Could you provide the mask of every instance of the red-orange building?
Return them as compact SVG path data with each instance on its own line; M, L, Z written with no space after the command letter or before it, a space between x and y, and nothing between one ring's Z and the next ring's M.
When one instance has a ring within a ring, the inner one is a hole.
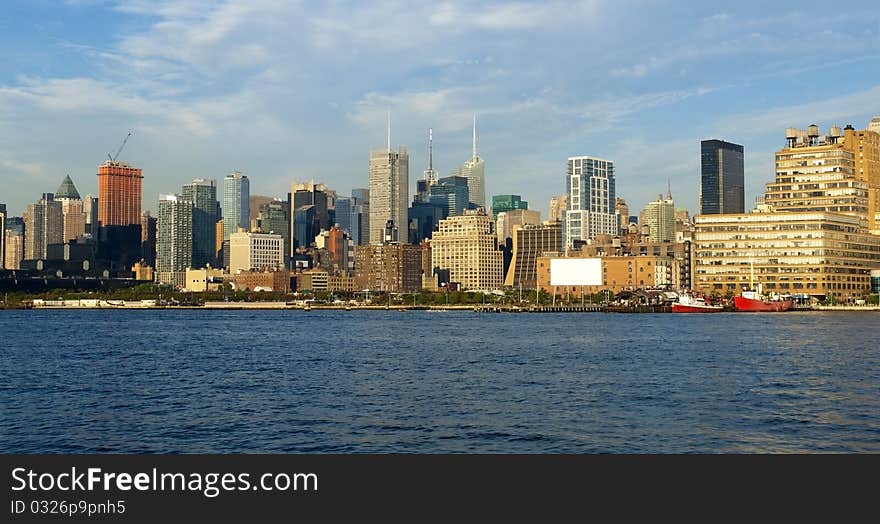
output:
M141 169L131 167L128 163L108 160L98 167L98 190L99 194L98 207L98 220L101 227L112 226L120 226L139 225L141 221L142 191L142 183L143 177Z

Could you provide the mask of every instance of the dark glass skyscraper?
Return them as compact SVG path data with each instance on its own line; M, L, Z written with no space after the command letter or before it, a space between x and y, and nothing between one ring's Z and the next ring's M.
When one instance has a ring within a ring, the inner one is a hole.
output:
M714 139L701 141L701 178L700 201L700 214L713 214L744 213L744 165L743 146L736 144Z

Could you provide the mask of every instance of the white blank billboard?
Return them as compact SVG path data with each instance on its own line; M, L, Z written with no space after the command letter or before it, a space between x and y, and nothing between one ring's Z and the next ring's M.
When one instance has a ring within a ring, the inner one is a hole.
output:
M600 258L556 258L550 260L550 286L598 286L602 285L602 267Z

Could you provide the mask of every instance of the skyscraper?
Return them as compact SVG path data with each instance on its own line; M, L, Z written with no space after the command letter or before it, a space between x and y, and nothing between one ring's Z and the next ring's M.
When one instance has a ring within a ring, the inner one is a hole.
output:
M450 176L439 179L438 183L430 186L430 203L441 208L443 212L443 217L463 215L464 210L468 209L468 205L471 200L469 196L469 183L468 179L462 176Z
M62 182L54 196L55 200L60 201L62 206L63 226L63 243L76 240L85 234L85 216L83 207L83 203L75 186L69 175L67 175Z
M160 195L158 205L157 230L157 247L156 266L157 280L164 283L173 283L180 280L173 273L185 272L187 268L192 267L193 243L193 206L191 202L177 195Z
M408 163L409 159L407 149L400 146L396 152L391 149L390 128L390 116L389 119L387 149L375 149L370 151L369 173L369 191L370 195L369 222L369 232L370 242L381 245L387 221L392 220L395 226L406 232L408 221L408 183Z
M142 215L141 220L141 258L143 261L143 265L155 268L156 260L156 256L157 222L157 218L152 216L149 211L145 211Z
M142 170L131 166L128 162L108 160L98 167L98 229L99 255L113 267L129 267L141 257L140 224L142 201L142 187L143 179Z
M643 211L644 221L642 224L649 226L649 241L654 242L675 242L675 209L673 199L669 191L664 199L662 195L658 195L658 199L647 204Z
M46 259L49 244L63 244L63 221L62 206L60 202L54 200L54 193L44 193L39 201L28 206L25 218L25 259L30 260Z
M468 184L470 203L477 207L486 208L484 161L477 154L476 123L476 115L474 115L473 126L472 151L472 157L461 166L453 170L449 175L456 176L462 176L468 179Z
M182 187L181 198L191 202L193 206L193 244L192 267L197 268L202 268L215 263L215 257L217 249L216 242L216 223L219 218L220 208L217 200L216 181L198 178Z
M566 177L566 186L568 198L568 206L565 215L565 225L563 230L566 249L574 248L576 242L585 242L601 234L616 235L618 231L618 221L615 210L616 194L613 161L589 156L578 156L568 158L568 171Z
M711 214L744 213L744 146L720 140L710 139L701 141L701 177L700 200L700 214Z
M83 209L85 225L85 234L97 242L99 236L98 205L98 199L88 194L83 201Z
M276 200L275 201L265 204L260 208L256 221L257 232L267 234L276 234L282 236L285 261L290 255L290 231L288 205L286 201Z
M249 203L250 194L248 177L240 172L236 171L226 175L224 182L222 206L224 232L223 236L224 242L228 241L231 234L243 228L246 232L249 228L249 218L250 214Z
M351 214L351 235L355 245L366 245L370 243L370 220L369 189L365 188L352 189L351 195L353 200Z
M98 169L98 186L99 190L98 207L98 219L101 227L138 225L140 221L143 177L141 169L135 168L126 162L106 160Z

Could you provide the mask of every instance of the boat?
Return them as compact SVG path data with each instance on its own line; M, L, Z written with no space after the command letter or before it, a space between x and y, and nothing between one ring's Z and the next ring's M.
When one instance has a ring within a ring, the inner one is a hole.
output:
M776 292L769 295L764 295L763 290L762 283L758 282L755 286L754 265L753 258L750 262L750 280L752 289L744 289L740 295L734 297L734 306L737 311L750 312L781 312L788 311L792 306L793 302L790 296L784 297Z
M792 299L784 297L778 294L774 293L768 296L761 293L760 284L757 290L745 290L738 296L734 296L734 306L737 311L750 312L781 312L788 311L792 306Z
M722 312L725 308L721 305L707 303L703 297L698 297L688 294L683 294L678 296L678 301L673 303L672 308L672 312L677 313L711 313Z

